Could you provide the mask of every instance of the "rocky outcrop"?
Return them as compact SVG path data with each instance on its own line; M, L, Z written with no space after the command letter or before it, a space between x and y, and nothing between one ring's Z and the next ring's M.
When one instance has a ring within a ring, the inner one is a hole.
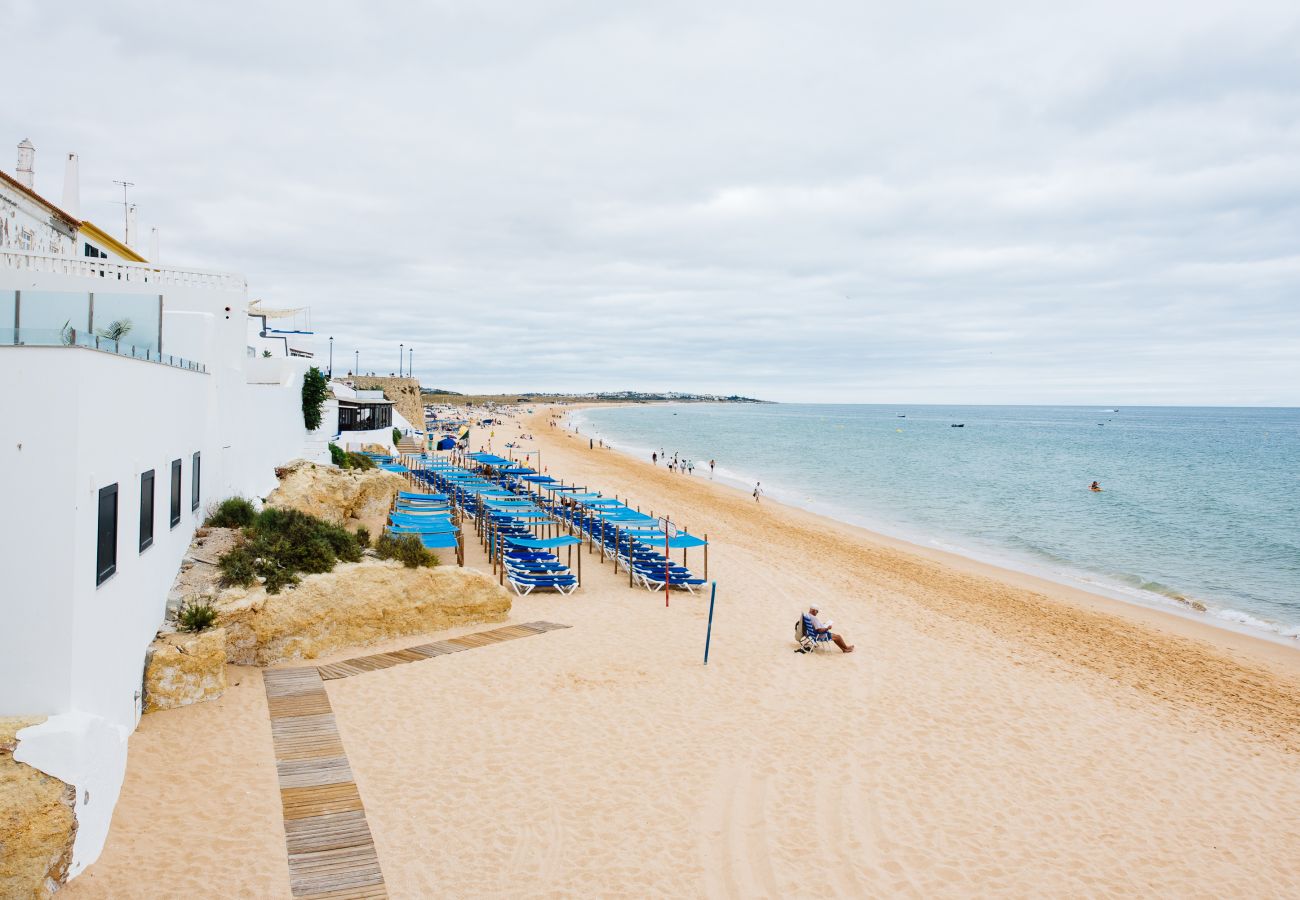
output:
M298 460L275 471L281 483L266 499L266 506L295 509L335 524L354 526L363 524L374 534L380 533L397 492L408 486L401 474L376 469L361 471L339 469L333 466Z
M511 609L510 594L489 577L476 571L452 567L407 568L396 562L367 559L357 564L341 564L328 573L305 576L297 587L269 596L262 587L226 590L217 597L218 623L226 630L227 658L233 664L265 666L289 660L308 659L398 636L438 631L466 624L504 620Z
M175 633L161 635L153 643L147 656L144 679L144 709L146 713L184 706L220 697L226 689L226 634L222 628L212 628L197 634Z
M45 898L56 892L66 879L77 829L75 810L76 788L12 758L18 744L17 731L44 722L44 717L26 718L0 718L0 898Z
M393 401L396 409L415 429L424 430L424 408L418 380L411 378L362 376L350 379L356 388L362 390L382 390L386 399Z

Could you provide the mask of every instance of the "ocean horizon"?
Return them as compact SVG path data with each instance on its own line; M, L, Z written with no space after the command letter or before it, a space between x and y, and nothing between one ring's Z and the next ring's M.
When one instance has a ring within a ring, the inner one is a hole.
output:
M717 479L751 491L760 481L765 496L893 537L1010 568L1133 603L1190 615L1209 623L1295 644L1300 630L1300 409L1288 407L1159 407L876 404L669 404L584 408L569 415L582 433L649 461L652 452L694 461L694 478L709 479L712 458Z

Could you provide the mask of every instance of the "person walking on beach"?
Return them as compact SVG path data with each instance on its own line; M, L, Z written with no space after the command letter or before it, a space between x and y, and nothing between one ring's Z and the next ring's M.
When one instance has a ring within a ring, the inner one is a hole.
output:
M829 635L833 642L840 648L843 653L850 653L854 651L856 645L848 645L842 635L830 631L833 623L823 624L818 617L819 608L815 605L809 607L809 623L817 634Z
M694 465L693 461L688 461L688 474L693 475Z
M709 463L710 469L710 478L712 481L714 474L715 460L711 459Z
M763 493L761 487L761 482L757 482L755 487L753 491L753 496L756 502L759 502L761 494Z
M652 451L652 464L657 465L658 454Z

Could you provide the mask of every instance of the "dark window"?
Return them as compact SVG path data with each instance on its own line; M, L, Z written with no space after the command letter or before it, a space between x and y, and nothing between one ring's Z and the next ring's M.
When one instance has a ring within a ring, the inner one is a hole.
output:
M179 524L181 518L182 460L178 459L171 463L170 523L172 528Z
M118 485L114 484L99 490L97 551L96 568L96 584L100 585L116 572L117 541Z
M149 470L141 475L140 484L139 552L142 552L153 544L154 532L154 512L155 470Z
M200 502L200 488L201 480L200 473L201 467L200 452L195 452L192 457L192 494L191 511L196 510Z
M108 254L87 243L84 246L84 254L86 257L97 258L106 258Z
M392 428L392 404L361 404L356 406L340 405L338 412L338 426L340 431L363 431Z

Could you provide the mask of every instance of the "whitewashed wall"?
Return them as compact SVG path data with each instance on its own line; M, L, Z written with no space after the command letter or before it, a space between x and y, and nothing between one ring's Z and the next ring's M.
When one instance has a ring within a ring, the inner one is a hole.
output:
M0 541L0 571L6 573L0 608L0 715L47 715L50 720L23 733L17 757L77 787L77 831L72 876L99 857L125 771L128 737L137 724L145 652L163 618L167 595L194 530L211 502L233 494L262 498L275 486L274 467L303 453L308 441L301 412L301 384L309 360L285 360L276 373L246 369L246 299L240 280L215 277L207 284L160 284L165 299L163 350L206 364L208 372L201 373L78 347L0 347L0 382L6 386L5 416L0 416L0 474L7 511ZM102 585L95 586L98 491L118 484L117 572ZM15 271L0 266L0 290L83 291L108 287L97 279L51 272ZM138 551L140 474L155 471L154 545ZM181 521L170 527L170 464L182 459ZM202 478L198 509L190 508L194 452L200 452ZM151 286L112 284L115 291L154 291Z

